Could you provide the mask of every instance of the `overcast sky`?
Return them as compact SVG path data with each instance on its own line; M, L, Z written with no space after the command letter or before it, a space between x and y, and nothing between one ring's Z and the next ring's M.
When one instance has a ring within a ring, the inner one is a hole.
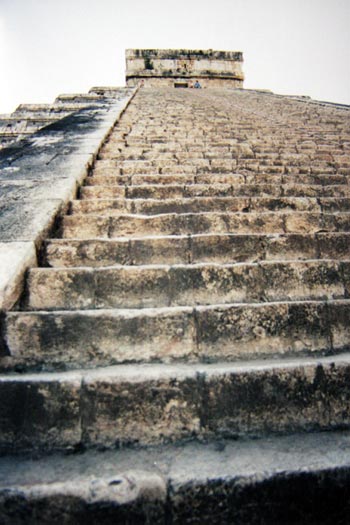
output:
M307 95L320 99L350 104L350 0L92 0L0 0L0 113L12 112L19 103L52 102L59 93L87 92L90 87L98 85L124 86L125 69L124 53L126 48L180 48L244 51L245 88L267 88L277 93Z

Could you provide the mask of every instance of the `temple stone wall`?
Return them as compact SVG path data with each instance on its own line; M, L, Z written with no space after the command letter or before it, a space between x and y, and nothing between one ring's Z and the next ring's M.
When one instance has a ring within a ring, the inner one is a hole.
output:
M241 52L226 51L200 50L184 50L130 49L126 52L126 81L128 86L134 86L141 82L147 87L190 87L197 79L203 87L227 87L242 88L244 77L242 69L243 56Z
M198 77L191 79L184 77L159 78L151 77L146 77L141 80L136 77L128 80L127 83L128 87L135 87L142 82L142 85L147 88L189 88L194 87L195 80L199 81L202 88L242 88L242 82L238 80L232 80L217 78L206 78Z

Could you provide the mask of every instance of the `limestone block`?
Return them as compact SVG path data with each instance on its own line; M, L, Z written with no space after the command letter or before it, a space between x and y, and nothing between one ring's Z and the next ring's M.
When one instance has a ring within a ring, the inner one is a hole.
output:
M35 525L39 520L44 525L57 523L57 519L64 519L66 525L74 525L79 522L106 523L111 520L117 523L128 521L132 523L151 523L155 525L163 525L165 518L166 483L157 472L143 471L129 468L125 471L117 470L105 477L100 476L100 465L95 464L94 475L82 477L75 473L69 478L49 483L35 483L26 485L22 484L11 490L3 490L0 494L0 519L3 523L12 521L15 513L17 525ZM14 508L22 509L17 513Z
M110 198L85 199L72 201L71 206L71 210L74 215L90 214L109 217L122 214L133 213L133 202L122 198Z
M310 213L295 212L293 213L285 214L285 233L316 233L322 229L322 221L323 217L319 214L314 212Z
M265 246L264 237L259 235L250 236L246 235L223 234L217 235L203 234L205 235L195 235L191 237L191 253L193 262L215 262L219 263L240 262L252 262L264 258Z
M108 266L119 264L137 265L142 264L154 264L185 263L190 260L190 255L189 238L186 236L172 236L164 237L156 238L132 239L123 238L116 240L87 240L83 241L75 240L67 241L55 240L46 242L46 260L49 266L57 267L62 266L70 267L75 266L89 266L93 267Z
M120 197L121 198L125 197L125 187L114 186L108 187L94 185L96 186L90 186L82 187L80 193L81 199L94 199L99 198L104 199Z
M108 217L98 216L87 216L82 219L78 216L64 216L63 221L63 226L62 237L66 239L71 238L89 239L90 237L107 238L109 237L109 225L110 221ZM122 234L117 234L116 237Z
M336 304L331 303L329 306L329 319L330 329L332 337L332 344L335 351L349 351L350 331L350 306L348 301L337 301Z
M136 239L130 241L130 251L133 264L169 264L170 260L173 264L180 263L186 264L190 258L189 238L186 236L178 236L180 237L169 236L146 240Z
M346 297L346 291L344 287L343 274L338 264L333 261L327 262L299 261L290 263L280 262L262 262L260 266L261 270L260 283L257 279L256 288L258 289L260 284L260 296L268 301L281 300L326 299L336 299Z
M0 442L0 451L17 452L19 450L46 450L64 448L73 448L81 441L80 414L80 396L81 378L78 374L74 375L70 374L67 378L38 376L30 377L22 377L0 376L0 419L1 423Z
M349 513L348 494L350 476L346 452L348 445L348 434L345 432L313 433L254 440L224 440L204 445L204 451L195 443L191 443L180 454L177 447L177 460L171 465L169 490L173 524L180 525L196 520L203 525L221 525L225 523L287 523L292 520L296 523L302 523L308 515L316 522L320 524L325 521L329 523L346 522ZM344 505L339 505L339 501L344 501Z
M350 210L350 197L342 197L338 196L337 198L321 198L319 201L323 211L326 213L349 212Z
M45 242L45 249L46 261L51 267L60 266L70 267L73 266L109 266L117 264L131 264L131 256L129 252L129 241L125 239L116 242L99 240L71 241L70 242L59 239Z
M350 259L350 232L346 232L340 233L335 232L331 233L318 233L316 236L317 243L321 258L328 259L336 256L336 258L340 260L345 259Z
M266 240L266 260L279 260L318 259L318 246L316 238L313 234L308 234L290 233L292 234L278 235L271 235ZM335 253L334 251L332 257L328 257L332 259Z
M331 347L326 305L322 303L281 303L272 304L240 305L227 305L212 307L197 307L198 313L198 341L200 355L213 359L233 359L245 356L246 358L255 357L260 358L282 352L282 354L308 353L326 351Z
M243 369L219 378L208 374L204 382L204 389L207 389L207 402L203 424L207 432L213 432L217 436L252 434L258 435L269 432L294 432L302 427L306 430L326 429L338 426L348 426L350 422L350 388L347 383L350 371L349 364L342 366L331 363L314 365L293 363L293 367L286 362L270 369L258 366L254 371L254 364L249 374ZM341 399L337 395L338 388L342 392ZM223 399L232 401L223 404ZM323 393L327 390L327 400Z
M138 199L134 202L133 211L138 214L154 215L168 213L174 213L182 214L186 213L221 212L225 212L226 211L231 213L244 211L249 209L249 204L250 202L248 198L222 197L204 197L196 197L180 199L150 199L146 200Z
M10 362L2 364L4 368L20 365L24 368L43 367L48 370L57 367L70 368L89 367L128 362L173 361L192 357L195 347L195 325L192 308L172 309L122 310L101 310L87 311L8 313L6 324L6 343L10 353Z
M191 441L186 443L133 450L126 448L117 451L89 452L71 455L54 454L40 459L21 457L21 462L2 457L0 468L0 520L4 523L16 521L16 525L37 525L39 518L43 525L52 524L64 516L65 524L89 523L127 522L163 525L170 515L173 525L180 525L195 520L203 525L221 525L225 523L253 523L259 520L265 523L287 523L293 517L295 523L302 523L306 516L311 516L317 524L324 522L324 517L330 523L346 523L349 512L348 492L350 477L348 457L349 431L294 434L290 436L276 436L254 440L232 440L224 439L205 442Z
M142 371L137 370L123 377L122 369L117 377L113 374L93 372L85 376L82 400L82 425L84 442L90 445L103 444L109 447L118 444L149 444L167 440L177 440L187 438L200 432L200 420L198 406L200 394L200 386L195 373L188 371L185 377L181 377L181 372L175 370L164 376L161 371L152 372L149 368Z

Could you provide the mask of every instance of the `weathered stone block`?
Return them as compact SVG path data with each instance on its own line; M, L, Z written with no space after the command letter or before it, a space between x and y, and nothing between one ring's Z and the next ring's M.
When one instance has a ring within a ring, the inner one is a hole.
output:
M197 235L191 236L191 250L193 262L215 262L219 263L240 262L253 262L264 258L265 250L265 240L264 236L243 234L239 235L231 234L214 235L206 234L204 235Z
M130 241L130 251L133 264L184 264L189 262L190 258L190 244L189 237L185 236L170 236L165 237L138 239L134 239Z
M7 489L0 491L0 518L3 522L16 520L16 524L34 525L39 522L44 525L55 524L63 519L66 525L74 525L78 523L105 523L112 522L125 523L129 522L162 525L165 518L165 510L166 488L164 479L156 473L150 472L145 472L133 469L104 478L97 474L89 479L80 477L48 484L40 483L30 486L23 485L11 490Z
M128 362L170 361L191 358L195 348L195 325L191 308L174 309L169 310L161 309L148 309L143 311L127 310L110 310L65 312L11 313L7 315L6 340L10 355L8 367L29 368L37 367L49 369L57 367L65 369Z
M43 375L30 377L0 376L0 420L1 424L0 441L0 451L5 452L14 452L22 450L44 450L73 448L80 443L81 438L80 417L80 393L81 379L80 375L70 375L66 377L47 377Z
M348 426L350 422L350 390L348 383L350 376L350 366L338 368L335 364L312 366L299 366L295 364L292 369L283 365L270 370L261 368L247 373L243 370L223 377L207 376L205 380L206 398L207 402L203 416L204 421L203 425L207 431L223 437L249 433L294 432L302 427L306 430L312 430ZM338 389L342 392L341 399L336 393Z
M310 259L314 259L318 258L318 253L316 240L314 235L307 234L296 234L274 235L268 236L266 243L266 260L289 260Z
M294 304L282 303L272 304L240 305L233 305L210 307L197 307L198 338L199 352L203 359L235 359L253 357L265 357L269 355L288 355L318 352L329 352L331 347L326 305L321 303L298 303Z
M349 351L350 347L350 306L348 301L338 301L335 303L331 302L328 306L328 319L332 340L332 346L335 351Z
M339 260L346 259L350 259L350 232L346 232L340 233L334 232L332 233L320 233L316 235L317 245L320 253L320 257L327 259L335 257Z
M96 237L103 238L108 238L108 230L110 221L108 217L98 216L91 216L81 217L68 215L63 218L62 225L62 237L69 239L79 238L80 239L87 239Z
M131 264L131 257L128 239L122 239L118 241L102 240L66 240L56 239L51 241L46 241L45 246L45 258L48 265L54 267L60 267L89 266L93 267L104 266L109 266L117 264Z
M127 444L148 444L170 440L177 440L191 437L200 433L200 420L198 412L198 405L200 397L199 387L195 372L181 377L181 372L164 376L148 368L140 373L136 370L131 375L127 374L124 378L122 373L108 377L108 374L95 372L85 377L84 382L82 401L82 418L83 440L86 444L111 446Z

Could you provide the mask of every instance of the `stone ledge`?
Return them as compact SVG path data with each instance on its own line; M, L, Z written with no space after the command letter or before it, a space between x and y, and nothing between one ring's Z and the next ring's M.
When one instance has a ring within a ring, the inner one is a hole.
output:
M3 429L0 442L0 453L72 451L78 448L88 449L99 448L113 449L127 445L148 446L196 438L203 440L218 438L259 437L297 432L350 430L349 404L350 392L348 381L350 370L350 354L343 354L338 356L313 358L275 359L237 363L152 365L122 365L96 369L52 373L12 374L0 375L0 418ZM229 398L235 403L225 403ZM336 394L342 392L341 398Z
M100 147L111 128L121 115L136 92L128 87L122 93L118 92L115 98L100 97L92 106L79 110L63 118L20 141L0 151L0 188L2 196L0 200L0 310L9 310L22 294L24 276L28 267L37 265L35 250L52 227L57 216L65 210L68 203L75 195L78 186L87 174L95 159Z
M173 59L214 59L238 61L243 62L243 53L240 51L223 51L210 49L206 50L196 49L198 50L188 49L126 49L126 59L137 58Z

